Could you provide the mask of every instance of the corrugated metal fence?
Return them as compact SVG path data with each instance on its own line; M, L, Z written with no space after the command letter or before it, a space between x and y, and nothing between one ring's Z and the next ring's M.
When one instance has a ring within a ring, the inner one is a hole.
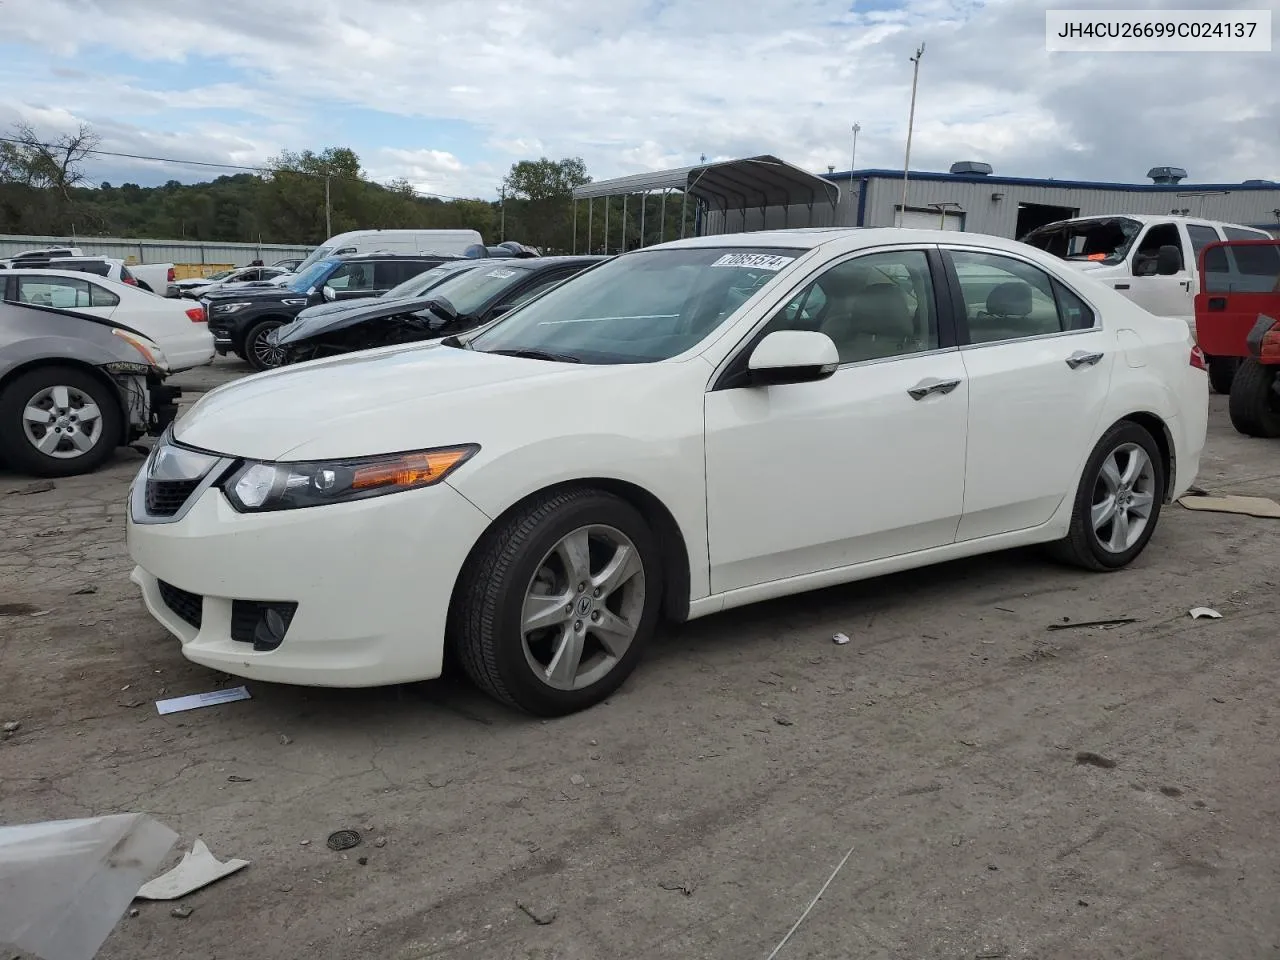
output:
M86 255L112 257L142 263L172 263L177 264L244 265L258 258L269 264L282 259L304 257L312 251L313 247L298 245L236 243L208 243L196 241L91 237L65 237L0 235L0 258L11 257L24 250L57 246L78 247Z

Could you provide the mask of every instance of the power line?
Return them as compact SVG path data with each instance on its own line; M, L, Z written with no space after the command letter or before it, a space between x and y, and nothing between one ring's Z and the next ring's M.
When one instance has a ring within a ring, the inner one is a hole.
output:
M284 173L321 178L328 178L361 183L374 183L385 188L385 184L339 175L331 175L263 166L254 166L151 156L95 149L86 149L81 152L87 155L129 159L219 169L237 170L244 172L276 174ZM0 141L23 146L36 146L49 150L65 149L59 145L0 136ZM453 201L473 199L422 191L412 187L415 195Z

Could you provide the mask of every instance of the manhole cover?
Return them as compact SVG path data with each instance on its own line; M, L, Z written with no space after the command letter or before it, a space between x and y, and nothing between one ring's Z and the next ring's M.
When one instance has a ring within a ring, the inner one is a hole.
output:
M327 845L331 850L338 851L348 850L357 846L363 841L360 834L353 830L346 829L334 832L327 838Z

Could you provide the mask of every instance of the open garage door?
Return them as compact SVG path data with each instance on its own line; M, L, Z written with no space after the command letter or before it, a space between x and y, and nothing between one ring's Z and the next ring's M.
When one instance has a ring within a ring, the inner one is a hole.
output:
M946 212L945 221L938 211L908 209L903 213L901 225L908 228L927 229L963 230L964 217L962 213L956 212ZM901 208L895 207L895 217Z

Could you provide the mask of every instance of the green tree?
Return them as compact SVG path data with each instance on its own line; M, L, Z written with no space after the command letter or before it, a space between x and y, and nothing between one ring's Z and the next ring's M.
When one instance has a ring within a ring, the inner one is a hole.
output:
M506 236L541 247L568 251L573 245L572 194L574 188L591 181L582 158L568 158L556 161L543 157L535 161L519 161L512 166L502 185L506 217Z

